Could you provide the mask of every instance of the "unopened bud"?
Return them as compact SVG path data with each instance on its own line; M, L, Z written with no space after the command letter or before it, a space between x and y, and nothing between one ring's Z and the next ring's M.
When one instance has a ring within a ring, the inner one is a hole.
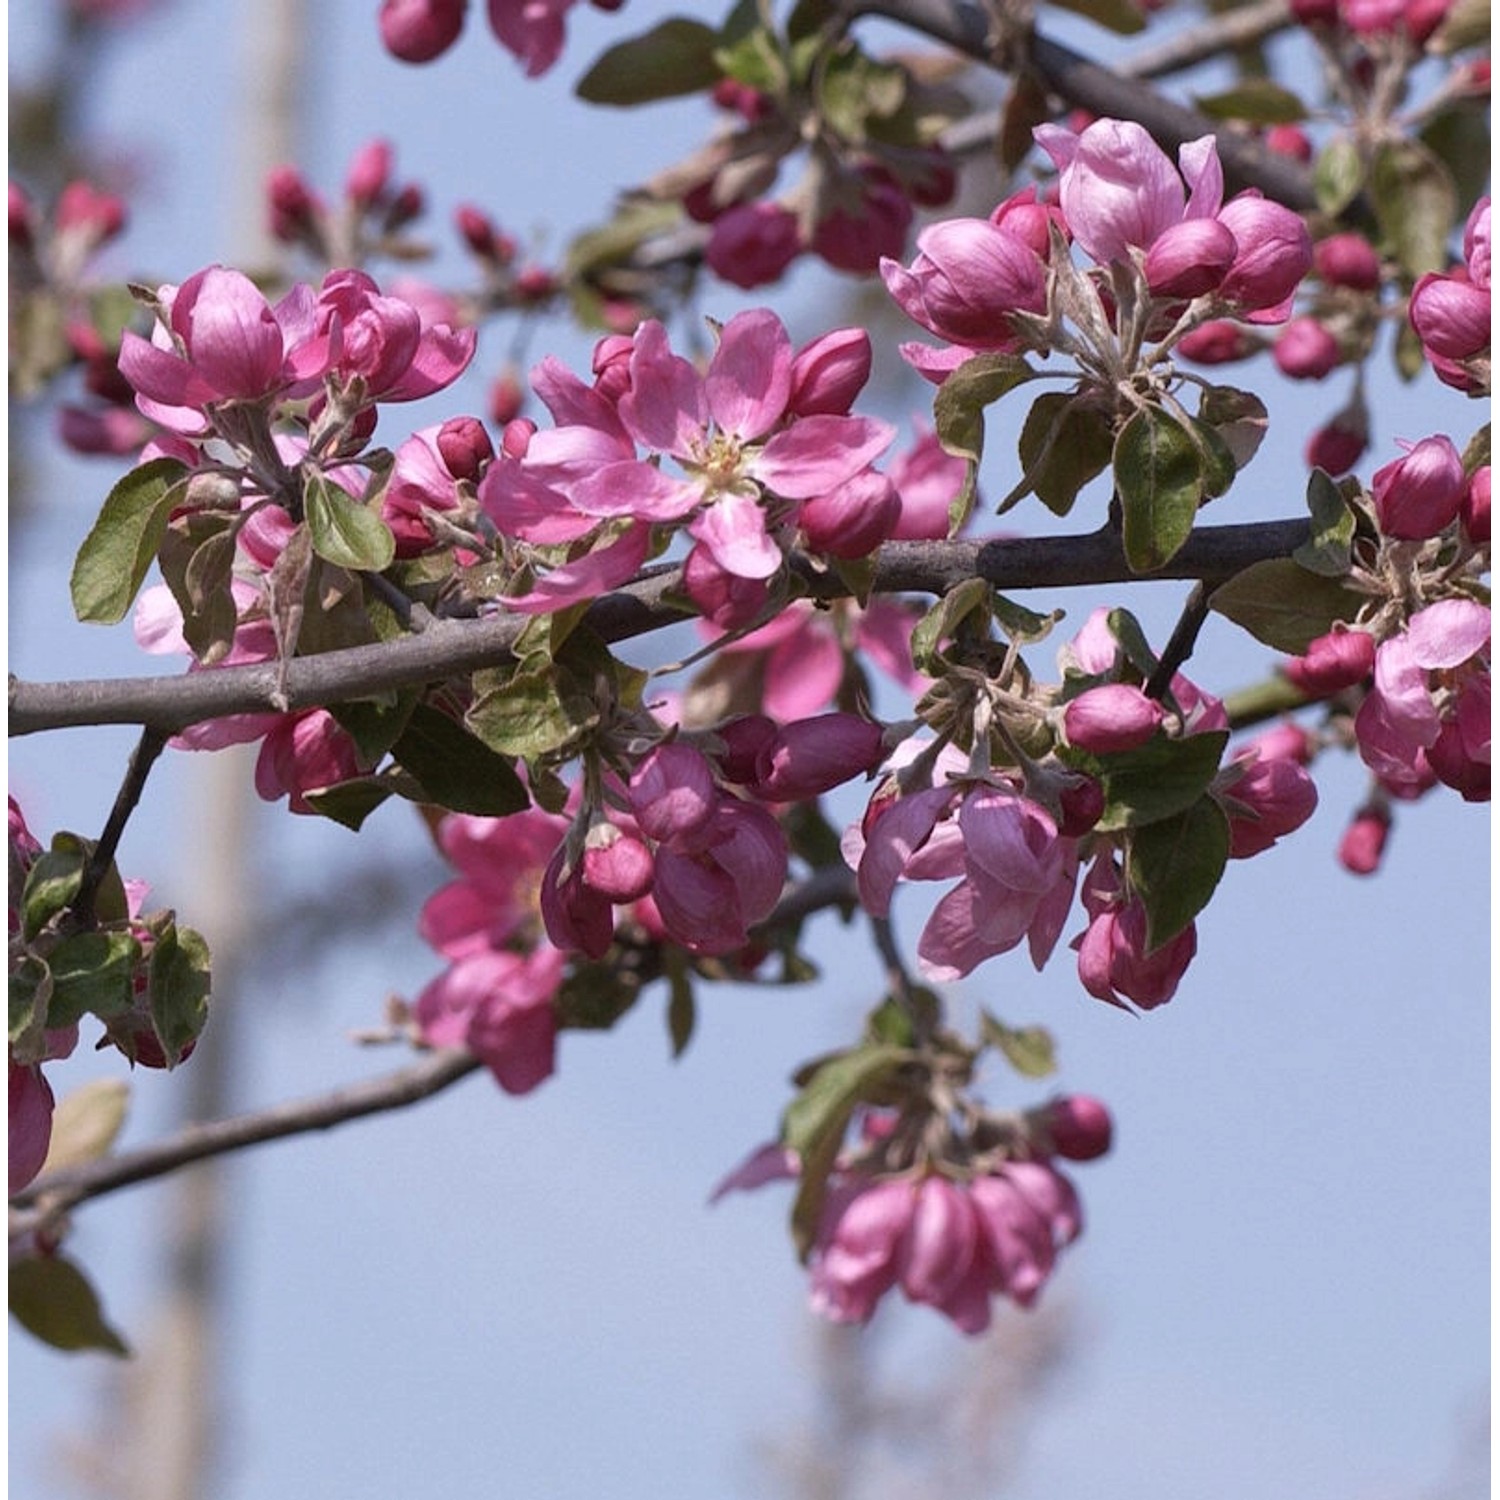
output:
M1322 699L1364 681L1373 669L1376 650L1374 638L1362 629L1330 632L1310 642L1305 655L1288 659L1282 666L1288 679L1311 698Z
M1375 873L1380 865L1388 838L1391 820L1389 810L1371 803L1358 810L1342 837L1338 850L1338 860L1352 874L1367 875Z
M368 209L381 199L388 185L393 155L389 142L378 139L367 143L356 152L347 173L344 190L347 198L361 209Z
M445 467L455 480L477 481L494 456L494 448L488 433L482 423L474 417L465 416L449 419L443 423L436 436L436 445Z

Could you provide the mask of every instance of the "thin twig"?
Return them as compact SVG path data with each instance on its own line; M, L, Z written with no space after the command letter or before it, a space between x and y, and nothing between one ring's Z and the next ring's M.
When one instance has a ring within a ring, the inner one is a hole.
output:
M138 804L152 767L165 747L166 736L149 727L144 729L128 763L125 774L100 837L85 868L78 893L72 905L73 918L82 928L92 927L94 920L94 904L99 889L113 861L129 817Z
M1191 655L1198 635L1209 614L1208 591L1200 581L1192 590L1176 625L1154 669L1143 690L1147 697L1158 700L1167 692L1176 673Z

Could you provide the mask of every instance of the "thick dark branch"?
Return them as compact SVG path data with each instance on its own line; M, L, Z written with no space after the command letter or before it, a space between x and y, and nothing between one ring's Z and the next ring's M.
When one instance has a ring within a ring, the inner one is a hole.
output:
M1130 119L1142 124L1164 148L1172 149L1205 135L1216 134L1227 183L1234 188L1252 187L1298 211L1316 207L1310 174L1298 163L1233 130L1167 98L1139 79L1123 76L1121 72L1092 62L1066 47L1034 32L1025 45L1029 64L1044 85L1063 99L1096 115ZM995 38L990 17L984 9L965 0L858 0L851 8L855 14L874 14L901 23L988 65L999 65L995 49Z
M191 724L238 713L300 709L355 700L406 686L433 682L503 663L526 620L499 614L485 619L435 621L421 634L291 661L281 696L275 663L218 668L170 677L32 683L11 679L9 728L12 737L66 727L125 723L172 734ZM1132 582L1117 533L1102 530L1082 536L888 544L879 553L874 584L875 592L942 594L966 578L980 576L1004 591ZM1199 529L1156 578L1199 579L1213 585L1263 558L1286 556L1308 536L1306 521L1284 521ZM587 621L607 641L623 640L684 619L683 609L665 599L680 575L670 566L594 603ZM848 593L837 577L799 559L796 568L813 597L829 600Z

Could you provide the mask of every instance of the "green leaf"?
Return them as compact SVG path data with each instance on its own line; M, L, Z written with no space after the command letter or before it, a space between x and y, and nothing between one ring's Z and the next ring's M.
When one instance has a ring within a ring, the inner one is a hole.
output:
M27 873L21 901L21 927L23 938L34 938L57 916L68 908L77 897L89 855L89 846L72 836L60 834L54 838L52 847L37 857Z
M124 1123L130 1095L130 1085L122 1079L98 1079L81 1085L59 1100L53 1113L51 1138L47 1156L42 1169L43 1173L79 1166L102 1157L111 1150Z
M666 967L670 990L667 1019L673 1059L679 1058L684 1053L693 1035L696 1021L696 1009L690 971L681 950L669 949Z
M863 144L867 136L867 122L871 117L888 118L900 109L906 97L907 73L898 65L876 62L855 47L848 47L830 59L822 73L817 99L820 114L827 125L846 142L855 145Z
M416 688L407 688L386 695L381 698L329 705L328 711L353 740L362 763L373 766L387 753L400 737L420 696Z
M1131 751L1106 757L1070 757L1070 763L1090 772L1102 783L1106 798L1106 807L1097 825L1101 832L1114 832L1146 826L1177 815L1198 801L1216 776L1229 735L1223 730L1174 738L1160 733L1145 745Z
M13 1060L19 1064L41 1061L45 1051L45 1034L47 1012L52 990L50 970L44 960L32 953L24 953L10 962L8 990L8 1032Z
M466 713L466 723L485 745L505 756L528 758L555 753L574 743L586 729L599 721L597 704L580 705L575 697L565 698L565 674L551 670L515 673L477 698Z
M1123 542L1128 565L1138 574L1162 568L1190 536L1205 486L1204 459L1199 445L1181 423L1160 408L1149 405L1135 412L1117 437L1114 452L1114 477L1123 510Z
M1066 612L1056 608L1044 616L1019 604L996 591L989 600L990 613L1005 635L1014 643L1020 645L1036 644L1046 639Z
M148 979L147 998L153 1026L169 1067L180 1061L187 1048L199 1037L207 1020L211 981L209 949L200 934L191 929L178 927L169 915L156 931L147 970Z
M961 623L974 613L983 611L983 628L989 625L989 606L993 591L985 579L968 578L948 590L926 613L913 631L911 642L914 663L919 671L930 674L942 641L953 636Z
M74 1025L88 1013L104 1018L130 1009L133 1002L133 975L141 956L141 946L128 931L90 931L76 933L62 940L47 958L55 987L46 1018L49 1029Z
M898 1069L913 1059L913 1053L902 1047L879 1043L838 1053L821 1064L782 1115L781 1139L798 1154L802 1165L799 1186L792 1212L792 1232L800 1254L805 1258L813 1244L825 1187L854 1109Z
M392 780L377 775L354 778L305 794L305 799L314 812L356 832L362 827L364 820L398 790Z
M1026 1078L1041 1078L1053 1074L1057 1068L1055 1041L1049 1030L1039 1026L1011 1028L987 1010L981 1009L981 1036L984 1042L998 1049L1016 1071Z
M1106 617L1106 624L1111 634L1119 644L1126 659L1143 680L1149 679L1156 670L1159 660L1138 620L1130 611L1119 606L1110 610Z
M1319 154L1313 170L1313 188L1318 205L1328 216L1337 216L1354 200L1364 186L1366 171L1365 164L1353 139L1347 135L1338 135Z
M1235 120L1258 125L1295 124L1308 118L1307 108L1297 94L1268 78L1247 78L1225 91L1210 95L1197 95L1194 99L1199 110L1214 119Z
M1226 386L1212 386L1203 391L1199 405L1198 420L1212 428L1227 446L1237 467L1243 469L1255 455L1268 427L1268 413L1263 401L1253 393Z
M1140 8L1130 0L1050 0L1055 7L1084 17L1113 32L1122 35L1133 35L1145 28L1146 20Z
M949 375L939 389L934 402L934 420L937 437L946 451L969 461L970 467L963 486L950 505L950 534L958 529L972 508L976 492L977 466L983 451L985 430L984 409L1019 385L1037 375L1021 356L990 353L972 356Z
M525 788L511 761L495 751L451 717L426 704L415 705L404 730L392 749L393 758L419 781L428 800L455 812L484 816L502 816L523 810L531 804Z
M1147 917L1146 945L1149 953L1178 936L1210 901L1228 861L1230 838L1228 819L1216 800L1206 795L1180 813L1137 830L1130 838L1127 869L1129 884L1142 903Z
M914 1011L929 1032L938 1025L942 1012L941 1002L936 993L926 987L912 986L908 988L904 1004L890 994L866 1017L865 1034L869 1042L908 1048L916 1044L918 1037Z
M644 34L618 43L604 52L576 85L576 95L588 103L630 106L694 93L712 86L722 75L714 56L720 39L718 31L696 20L676 17L664 20Z
M1351 550L1356 524L1355 516L1336 483L1324 470L1314 469L1309 477L1307 501L1311 519L1311 533L1308 541L1298 546L1292 554L1296 564L1309 572L1323 577L1342 578L1349 573L1351 561Z
M1353 621L1365 599L1335 580L1310 573L1289 558L1265 559L1241 571L1213 592L1209 606L1273 649L1297 655L1303 654L1312 640L1327 633L1336 621Z
M1461 99L1436 114L1423 126L1417 138L1446 168L1453 180L1458 195L1459 215L1464 217L1488 185L1491 155L1488 100ZM1488 22L1488 0L1485 0L1486 26Z
M641 987L639 976L610 963L576 963L560 987L554 1002L560 1026L567 1029L600 1030L611 1028L638 1000Z
M373 509L352 497L338 485L315 473L306 473L304 480L304 507L313 550L326 561L354 571L380 572L390 565L395 555L395 539L390 529Z
M119 622L129 609L162 540L172 509L185 501L187 467L175 459L157 458L135 467L112 487L95 523L82 544L73 565L70 586L75 615L80 621L110 624Z
M713 60L721 73L763 93L778 95L784 93L790 81L787 63L775 40L764 28L757 26L731 38L732 21L721 35L721 44L713 52Z
M1384 141L1376 149L1372 167L1370 189L1376 217L1391 252L1411 278L1446 267L1448 237L1458 214L1457 191L1450 173L1432 152L1412 139L1401 137Z
M1081 489L1109 465L1113 452L1113 438L1108 413L1079 399L1076 393L1050 392L1036 398L1023 424L1018 445L1024 481L1051 512L1060 517L1068 515ZM1026 492L1019 487L1011 494L1017 500ZM1011 496L999 508L1003 513Z
M55 1348L67 1351L94 1349L126 1357L131 1352L116 1331L106 1322L96 1293L80 1269L61 1255L25 1257L12 1263L9 1272L9 1307L16 1320L37 1338Z
M1446 55L1471 47L1488 43L1491 35L1491 8L1489 0L1456 0L1428 44L1429 49L1439 55Z
M1231 487L1238 472L1238 464L1226 440L1215 427L1193 417L1189 417L1186 429L1199 446L1203 465L1203 486L1205 502L1223 495Z

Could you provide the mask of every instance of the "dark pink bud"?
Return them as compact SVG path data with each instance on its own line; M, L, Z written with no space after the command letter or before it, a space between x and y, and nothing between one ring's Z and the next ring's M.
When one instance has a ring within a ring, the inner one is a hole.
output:
M454 222L466 244L477 255L483 258L493 260L497 259L496 250L500 237L492 220L477 207L465 204L458 207L454 216Z
M317 201L301 174L295 167L284 165L273 169L267 179L266 190L270 213L270 225L273 236L284 243L297 243L306 235L314 223L318 209Z
M1152 738L1165 715L1161 705L1135 685L1116 683L1089 688L1068 702L1063 711L1063 731L1068 743L1079 749L1096 754L1114 754L1137 748Z
M1460 520L1464 533L1473 544L1480 545L1489 544L1491 537L1490 508L1491 471L1489 465L1485 465L1475 471L1469 482L1460 510Z
M1321 699L1363 682L1373 669L1376 649L1374 638L1363 630L1334 631L1311 641L1304 656L1288 659L1282 666L1288 679L1311 698Z
M1483 735L1482 755L1474 753L1458 717L1443 721L1436 739L1426 750L1427 762L1440 781L1459 792L1465 801L1482 802L1491 800L1491 770L1489 758L1489 737L1487 731Z
M1338 20L1338 0L1291 0L1291 11L1296 20L1304 26L1334 26Z
M767 580L747 578L727 572L714 558L712 553L700 544L691 549L684 563L682 583L684 591L704 618L723 629L733 629L751 622L762 612L769 594L769 586Z
M946 152L934 147L921 173L908 179L907 190L913 202L925 208L941 207L951 202L956 195L958 182L957 174Z
M1273 358L1279 369L1290 378L1318 380L1324 377L1340 364L1341 351L1337 340L1315 317L1306 316L1293 319L1285 325L1272 347Z
M1456 275L1428 273L1418 280L1409 300L1408 317L1428 353L1456 361L1468 359L1482 352L1490 343L1491 296L1490 291Z
M1054 225L1069 241L1071 235L1060 207L1040 201L1034 184L1002 202L989 214L990 221L1021 240L1044 262L1050 258L1051 230Z
M525 390L513 369L507 369L497 376L490 386L488 408L491 419L502 429L520 414L524 406L526 398Z
M9 243L15 248L30 249L34 241L34 216L31 203L25 191L14 180L8 183L8 209Z
M1338 414L1326 425L1315 432L1310 438L1305 451L1305 460L1309 468L1320 468L1332 476L1347 473L1358 461L1368 445L1368 423L1362 409L1346 409Z
M901 500L890 478L873 470L865 470L831 491L804 502L799 513L799 525L811 549L833 557L858 558L871 554L890 537L901 515Z
M1079 773L1069 779L1058 794L1059 811L1058 832L1065 837L1080 837L1094 827L1103 813L1106 805L1105 793L1102 784L1091 776Z
M1258 351L1260 344L1255 335L1237 323L1226 319L1208 321L1190 331L1177 342L1176 349L1185 357L1200 363L1212 365L1231 362L1250 357Z
M559 288L555 276L544 268L532 266L522 269L515 278L515 293L518 301L525 303L536 303L545 301L554 295Z
M1406 0L1403 17L1403 24L1408 36L1416 46L1421 47L1436 31L1446 17L1451 6L1451 0Z
M912 206L903 193L887 181L877 179L866 182L859 211L836 208L819 222L812 244L812 250L834 268L858 274L866 274L878 270L882 257L898 257L904 250L907 232L913 216Z
M442 424L436 436L436 446L445 466L454 479L477 481L494 456L493 444L483 424L477 418L464 416L450 419Z
M514 459L524 458L532 438L537 430L536 424L528 418L520 417L507 422L502 430L501 450L506 457Z
M1271 313L1287 301L1312 264L1312 241L1303 217L1281 205L1248 192L1225 204L1216 217L1233 232L1238 248L1234 262L1219 288L1219 295L1246 311Z
M796 353L791 366L791 388L787 405L788 411L798 416L825 415L847 415L855 398L868 380L872 365L871 341L865 329L841 328L815 339Z
M1258 736L1245 747L1246 752L1256 754L1265 759L1285 759L1305 766L1311 762L1315 746L1312 736L1295 721L1285 720Z
M1338 850L1338 859L1345 869L1357 875L1369 875L1378 871L1388 838L1391 820L1389 811L1382 806L1367 805L1358 810L1342 837Z
M613 905L609 898L586 883L581 866L565 870L566 844L561 844L552 857L542 878L539 904L548 939L559 949L582 952L592 959L604 958L613 940Z
M831 713L785 725L757 757L756 793L769 800L788 802L812 798L875 768L883 757L882 727L851 713Z
M383 229L392 233L421 217L425 210L426 203L423 189L417 183L408 183L401 188L394 195L382 221Z
M767 750L779 733L779 725L767 715L753 714L736 718L721 726L716 732L723 744L723 752L717 757L724 779L739 785L747 785L756 780L758 759L763 750Z
M587 835L582 864L583 878L587 885L614 903L626 903L639 899L651 889L654 876L654 862L649 848L641 841L607 822L593 824Z
M1266 132L1265 143L1270 150L1305 164L1311 162L1313 155L1313 145L1305 131L1295 124L1278 124L1270 127Z
M1378 469L1372 479L1372 494L1380 528L1387 536L1408 540L1421 540L1438 535L1457 517L1467 488L1462 461L1452 441L1445 436L1433 436L1409 446L1406 456Z
M389 142L377 139L367 143L357 151L351 163L346 177L344 190L347 198L361 209L367 209L384 195L389 181L393 155Z
M55 226L60 233L75 234L97 247L121 233L125 227L126 211L123 200L111 194L97 192L87 181L77 180L67 184L60 194L54 213Z
M1158 296L1192 298L1217 288L1235 260L1238 248L1233 233L1215 218L1190 218L1169 226L1153 242L1146 256L1145 273L1150 290Z
M1077 1161L1096 1159L1109 1151L1112 1144L1112 1119L1105 1105L1091 1096L1064 1096L1050 1101L1034 1118L1042 1133L1044 1148L1050 1148L1050 1154Z
M459 36L464 22L467 0L383 0L379 16L380 36L388 51L401 60L413 63L424 63L432 60L448 49Z
M1362 291L1376 291L1381 283L1381 268L1379 256L1367 240L1357 232L1343 232L1328 236L1314 246L1314 264L1321 279L1327 284Z
M803 250L797 217L779 204L758 201L731 206L716 218L704 255L709 268L722 279L745 290L777 281Z

